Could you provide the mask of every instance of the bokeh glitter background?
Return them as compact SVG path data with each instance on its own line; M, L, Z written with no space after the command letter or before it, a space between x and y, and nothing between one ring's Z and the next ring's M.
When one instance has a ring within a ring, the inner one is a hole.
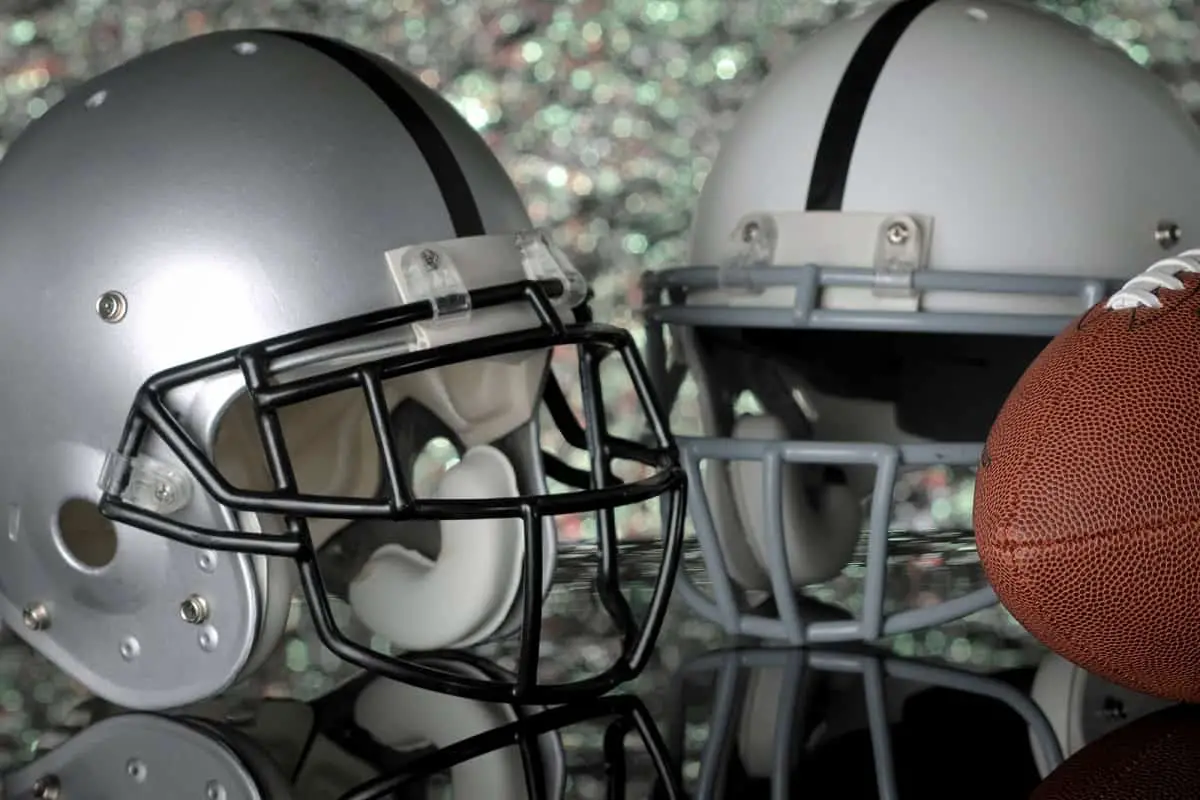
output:
M43 114L74 84L148 50L210 30L240 27L285 27L335 36L396 59L446 95L490 143L521 189L534 221L549 228L595 282L597 315L636 329L637 273L683 260L691 208L735 112L771 67L787 57L799 37L868 4L824 0L370 0L0 0L0 153L31 119ZM1071 6L1044 4L1124 47L1133 58L1162 77L1193 111L1200 109L1200 45L1195 4L1156 0L1098 0ZM27 759L38 731L64 724L82 691L7 635L0 644L0 738L4 761ZM970 518L970 478L932 469L903 485L896 500L900 523L913 531L962 528ZM1029 654L1026 645L1000 647L1012 630L999 612L954 631L937 631L895 643L900 652L944 655L954 661L980 665L1016 663ZM898 565L898 602L922 603L965 589L975 573L956 545L927 546L917 536L906 543L906 561ZM299 624L259 690L310 697L327 688L335 666ZM660 686L684 654L708 646L713 633L677 614L665 636L659 665L646 680ZM844 585L829 587L827 596L855 605L853 570ZM687 395L674 420L682 433L695 428ZM645 524L631 524L633 539Z

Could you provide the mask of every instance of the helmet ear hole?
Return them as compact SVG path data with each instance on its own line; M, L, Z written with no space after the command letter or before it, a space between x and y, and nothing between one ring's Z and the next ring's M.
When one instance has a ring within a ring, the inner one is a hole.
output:
M95 503L81 498L70 498L60 505L56 517L56 530L58 541L71 562L86 570L102 569L112 562L117 555L118 539L115 524L102 515Z

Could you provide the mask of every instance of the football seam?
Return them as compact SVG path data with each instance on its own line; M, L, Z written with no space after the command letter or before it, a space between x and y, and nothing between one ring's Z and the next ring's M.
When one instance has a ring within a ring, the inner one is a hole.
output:
M1129 315L1128 328L1133 333L1155 323L1171 313L1178 311L1183 301L1178 299L1173 303L1163 302L1162 308L1148 309L1157 313L1146 319L1139 319L1138 308L1120 310L1108 309L1105 305L1107 299L1098 303L1079 317L1073 325L1077 333L1082 333L1085 325L1095 324L1099 315ZM1027 493L1021 488L1009 488L1004 506L1007 512L1002 518L1009 523L1005 527L1011 530L1013 520L1025 510L1023 499ZM1077 376L1084 368L1077 358L1065 373L1069 380L1062 380L1048 396L1047 406L1051 407L1060 401L1063 393L1074 383ZM1097 529L1079 535L1100 539L1148 530L1144 528L1134 531L1120 528ZM1200 274L1194 273L1184 277L1193 279L1194 285L1185 289L1169 291L1173 295L1183 295L1184 300L1200 294ZM1036 444L1022 452L1017 475L1028 474L1030 463L1036 456L1038 449ZM1200 517L1182 517L1160 520L1150 531L1155 533L1160 527L1191 523L1200 523ZM1000 550L1008 550L1021 546L1012 541L1012 534L1004 533L994 537L993 546ZM1094 354L1094 346L1090 344L1080 348L1087 357ZM1041 440L1045 425L1040 425L1035 433L1037 441ZM1051 542L1076 542L1078 537L1062 540L1051 540Z
M1030 589L1029 575L1019 566L1017 556L1021 546L995 548L995 555L1004 560L1007 564L1016 584L1020 586L1019 595L1027 600L1023 603L1018 603L1028 612L1023 620L1018 617L1017 621L1045 646L1072 662L1078 664L1068 653L1086 653L1088 648L1080 646L1078 639L1068 631L1049 623L1052 618L1047 616L1045 610L1038 604L1029 603L1028 598L1037 596ZM1169 525L1161 525L1150 529L1143 529L1138 532L1149 538L1170 535L1174 533ZM1026 620L1037 625L1038 630L1051 630L1058 646L1053 647L1033 630ZM1050 547L1059 547L1075 543L1074 541L1047 542ZM1129 688L1145 693L1151 692L1149 688L1131 684ZM1045 552L1046 546L1028 546L1028 549L1035 549ZM997 591L998 596L1010 595L1013 593ZM1194 522L1190 517L1180 520L1185 523ZM1122 531L1116 531L1105 535L1120 535ZM1009 604L1003 603L1007 609Z
M1042 549L1048 547L1059 547L1078 544L1083 541L1102 540L1133 534L1156 536L1169 533L1172 528L1179 526L1200 524L1200 519L1188 516L1164 520L1150 527L1128 528L1111 528L1095 532L1089 531L1070 538L1041 540L1036 542L1016 541L1013 536L1007 533L993 538L991 548L998 552L1012 553L1022 549Z
M995 551L995 555L1008 562L1011 575L1025 597L1031 596L1031 578L1021 566L1016 555L1020 547L1029 547L1028 543L1019 544L1007 536L995 537L991 544ZM1018 480L1011 481L1004 506L1008 511L1006 522L1019 516L1024 509L1023 501L1027 494L1024 490L1024 476L1028 474L1028 468L1038 451L1036 444L1022 452L1016 474ZM1053 404L1058 402L1069 386L1073 385L1081 366L1076 359L1064 378L1054 387L1046 401ZM1026 610L1031 612L1032 621L1039 630L1054 630L1056 626L1049 625L1043 609L1026 605ZM1080 649L1077 641L1068 634L1062 634L1062 640L1073 652ZM1090 313L1090 308L1073 325L1079 334L1078 327ZM1038 424L1036 441L1041 442L1044 424ZM1062 340L1056 338L1049 346L1062 345ZM1025 383L1026 372L1019 381L1018 387ZM1018 619L1023 627L1030 628L1025 622ZM1044 349L1037 360L1046 354ZM1007 609L1009 604L1001 602Z

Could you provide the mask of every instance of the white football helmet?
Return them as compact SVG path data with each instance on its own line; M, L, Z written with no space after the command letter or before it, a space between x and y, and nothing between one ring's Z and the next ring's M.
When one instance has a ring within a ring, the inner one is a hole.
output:
M678 590L693 610L729 631L794 643L873 640L954 620L995 603L990 587L931 606L889 612L884 603L893 492L899 471L936 465L965 468L975 465L992 418L1026 365L1063 326L1144 266L1200 232L1200 135L1167 88L1123 53L1078 27L1026 4L991 0L901 0L831 24L803 41L794 60L775 69L740 113L704 185L692 226L690 264L645 276L649 365L664 394L674 396L685 371L697 382L702 436L679 437L692 488L689 504L712 594L685 578ZM854 558L865 530L863 607L853 618L814 620L797 603L796 590L832 580ZM734 407L749 396L754 410L739 416Z
M1048 652L1038 666L1030 696L1046 716L1057 738L1064 758L1069 758L1088 744L1131 722L1177 703L1136 692L1108 681L1073 664L1055 653ZM1044 775L1052 771L1052 765L1043 761L1039 749L1034 750Z
M905 731L939 729L948 735L985 746L987 736L994 734L1007 751L1028 759L1027 775L1013 775L1013 784L1035 783L1055 768L1064 757L1051 724L1031 696L1010 680L949 666L863 650L848 650L771 647L714 651L687 662L675 677L669 741L681 764L680 735L689 707L706 706L707 722L693 796L700 800L755 794L765 796L767 791L746 792L748 786L768 787L771 798L802 796L806 786L826 784L810 776L812 764L828 757L829 746L845 736L865 732L874 766L874 796L887 800L911 796L900 789L899 774L908 775L910 783L944 783L945 777L898 762L900 745L910 755L921 751L937 762L945 759L933 743L898 741ZM953 693L937 702L913 705L913 699L932 690ZM969 700L973 703L958 721L949 710ZM987 717L975 729L968 720L973 711ZM1034 757L1024 754L1026 728ZM988 730L1001 719L1005 730ZM862 796L841 786L845 796ZM869 778L855 775L857 785ZM933 719L921 719L921 710Z

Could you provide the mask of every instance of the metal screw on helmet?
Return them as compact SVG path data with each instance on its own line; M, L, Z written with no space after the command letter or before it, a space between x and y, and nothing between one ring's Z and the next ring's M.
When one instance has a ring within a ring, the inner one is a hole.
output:
M897 245L907 242L910 236L910 231L908 225L902 222L893 222L888 227L886 231L887 240L890 244Z
M435 270L439 269L441 260L438 252L431 249L426 249L421 252L422 261L429 270Z
M175 493L173 488L168 484L163 483L156 486L155 491L155 499L162 503L166 504L173 500Z
M25 626L32 631L42 631L50 627L51 618L48 608L42 603L36 603L26 606L23 610L23 621Z
M192 594L182 602L180 608L180 615L183 620L189 624L198 625L206 621L209 615L209 608L207 602L202 596Z
M96 312L103 321L110 323L118 323L125 317L127 310L127 301L124 295L119 291L111 290L101 294L96 303Z
M761 225L757 222L751 221L744 225L741 232L743 242L749 243L750 242L757 238L761 231Z
M60 782L56 776L50 775L42 777L35 781L32 787L32 796L38 800L58 800L62 797L61 786Z
M1106 697L1101 712L1101 716L1112 721L1122 721L1126 719L1127 715L1124 703L1119 699L1112 697Z
M1163 249L1167 249L1179 243L1182 237L1182 231L1179 225L1170 221L1160 221L1157 226L1155 232L1155 238L1158 243Z
M148 770L144 762L139 759L130 759L126 765L126 773L137 782L142 782L146 779Z

